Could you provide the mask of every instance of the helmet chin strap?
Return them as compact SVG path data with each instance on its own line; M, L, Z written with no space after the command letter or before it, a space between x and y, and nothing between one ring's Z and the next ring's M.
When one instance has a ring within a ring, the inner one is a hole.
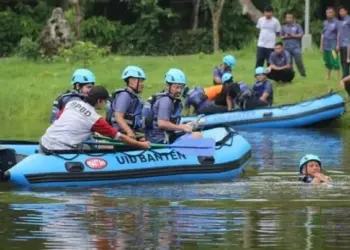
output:
M132 87L128 84L128 87L132 89L135 93L139 93L141 92L137 89L139 89L139 84L140 80L141 79L137 78L137 85L136 89Z

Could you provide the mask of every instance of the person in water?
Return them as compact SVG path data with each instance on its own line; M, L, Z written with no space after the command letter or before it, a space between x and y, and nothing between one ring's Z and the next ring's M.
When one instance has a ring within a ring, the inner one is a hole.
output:
M258 67L255 71L255 75L256 81L253 86L252 90L254 94L254 97L246 101L245 105L245 109L250 110L250 109L254 109L260 107L264 107L271 106L273 103L273 92L272 83L268 80L267 79L267 71L262 67Z
M91 89L88 95L84 100L76 100L70 101L58 115L57 119L46 131L40 140L40 148L42 153L48 153L54 150L70 150L79 149L83 142L95 132L100 134L123 142L131 146L138 148L145 149L149 148L149 142L139 142L128 136L121 133L115 128L109 125L106 120L99 115L95 110L104 108L109 97L108 91L103 86L96 86Z
M320 158L316 155L308 154L301 158L299 166L299 174L301 175L300 180L306 183L318 184L321 183L328 183L332 182L331 178L327 176L322 173L322 166Z
M73 73L71 83L73 86L73 90L68 90L57 97L53 104L50 120L52 124L56 119L58 114L64 107L69 101L76 100L81 100L85 98L91 90L94 85L96 81L96 77L90 70L86 69L78 69Z
M179 69L171 68L165 75L166 91L158 93L145 104L144 113L144 119L145 135L148 140L155 143L172 143L181 134L191 132L193 127L191 124L179 124L183 107L180 99L179 99L187 82L185 74ZM192 133L194 137L199 137L201 133ZM175 133L175 131L180 131L183 133Z
M142 111L144 103L139 95L142 91L144 87L144 82L146 78L145 72L140 67L134 66L129 66L124 69L121 77L125 82L127 86L126 88L116 90L112 96L111 109L112 110L110 118L106 118L108 119L114 128L115 127L132 138L136 139L135 131L140 131L142 128Z
M215 67L213 74L213 81L214 85L217 85L222 84L222 80L221 80L224 73L232 73L232 70L236 64L236 61L233 55L227 55L223 57L223 63L219 66Z

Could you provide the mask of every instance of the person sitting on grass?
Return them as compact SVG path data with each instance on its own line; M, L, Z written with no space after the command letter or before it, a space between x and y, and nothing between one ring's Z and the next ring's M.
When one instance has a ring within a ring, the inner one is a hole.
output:
M289 51L285 50L282 42L278 42L275 46L274 52L270 54L269 61L270 65L267 69L268 73L268 78L273 80L277 82L290 82L294 79L295 73L292 67L291 57Z
M236 64L236 61L233 55L227 55L223 57L223 64L220 66L215 67L213 75L213 81L214 85L218 85L223 83L222 82L221 79L224 73L232 73L232 70Z
M271 106L273 103L273 88L271 83L267 78L267 71L262 67L258 67L255 71L255 75L256 81L254 84L252 89L255 96L246 101L245 105L245 109L249 110L261 107Z
M348 76L347 76L341 80L340 85L340 86L343 90L344 88L347 93L349 97L350 95L350 75Z
M142 91L144 87L144 82L146 78L145 72L140 68L136 66L129 66L124 69L122 74L122 78L125 82L127 86L122 89L116 90L112 97L110 118L106 120L110 120L110 124L129 136L130 137L136 139L135 131L140 131L142 127L142 111L144 103L143 102L139 95Z
M115 128L109 125L106 120L99 115L96 111L96 109L104 109L109 96L108 90L101 86L96 86L91 89L88 95L84 100L76 100L70 101L58 115L57 119L46 131L40 140L40 151L43 153L49 153L55 150L76 150L81 149L82 143L95 132L123 142L136 148L145 149L149 149L149 142L139 142L128 136L121 133Z
M85 98L88 94L94 85L96 81L96 77L95 76L90 70L86 69L78 69L73 73L71 83L73 85L73 89L72 90L68 90L64 93L58 96L54 102L53 105L51 115L51 123L53 123L56 119L58 114L64 107L69 101L76 100L81 100Z
M322 166L320 158L316 155L308 154L301 158L299 165L299 173L301 176L299 180L306 183L317 184L324 183L328 183L332 182L331 178L323 174L321 170Z
M186 133L192 132L193 127L191 123L183 124L179 124L183 107L180 99L179 99L187 82L185 74L179 69L172 68L165 74L165 81L167 85L167 91L156 94L155 97L146 104L143 112L144 116L145 135L148 140L155 143L164 143L169 144L175 141L180 136ZM192 133L192 137L201 137L201 133Z

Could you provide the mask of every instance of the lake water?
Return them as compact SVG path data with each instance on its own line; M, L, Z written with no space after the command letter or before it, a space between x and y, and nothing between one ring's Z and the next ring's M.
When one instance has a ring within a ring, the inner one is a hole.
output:
M345 133L339 134L330 132L313 130L265 130L261 131L240 131L251 143L253 151L251 165L242 178L232 182L218 183L172 184L121 186L87 189L35 190L27 191L9 190L7 186L0 185L0 191L18 194L33 194L39 197L47 197L67 200L63 202L43 204L19 204L7 202L0 203L0 235L1 249L336 249L340 248L349 249L350 243L350 171L349 139L350 134ZM333 184L315 186L302 184L297 181L297 166L301 157L308 152L320 155L326 171L333 178Z

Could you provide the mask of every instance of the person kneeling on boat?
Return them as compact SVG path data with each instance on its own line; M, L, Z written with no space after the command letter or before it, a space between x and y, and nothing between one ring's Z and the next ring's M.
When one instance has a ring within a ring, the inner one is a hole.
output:
M107 119L112 126L117 128L122 132L127 134L130 137L136 139L135 131L140 131L142 128L142 111L144 103L143 102L139 95L142 91L144 87L144 82L146 78L145 72L140 68L136 66L129 66L124 69L122 74L122 78L125 82L127 86L126 88L117 90L112 96L112 101L110 107L112 111Z
M232 73L232 70L236 64L236 61L233 55L227 55L223 57L223 64L214 68L213 77L213 81L214 85L218 85L223 84L222 79L223 74L226 73Z
M252 98L253 98L253 91L249 89L249 87L243 82L239 82L237 83L233 81L233 77L231 73L225 73L222 78L222 82L224 83L223 90L223 94L226 100L226 103L228 111L232 111L235 107L233 106L237 106L241 109L245 107L245 103Z
M144 110L144 116L145 136L150 142L157 143L171 143L181 135L185 133L192 132L193 124L179 124L180 119L183 106L179 98L187 82L185 74L179 69L172 68L165 74L165 81L167 85L166 91L157 94L150 101L146 103ZM200 137L201 133L191 133L195 137ZM175 133L175 131L180 131L180 133Z
M138 148L145 149L149 148L149 142L139 142L128 136L121 133L115 128L109 125L106 120L99 115L95 110L104 108L109 97L108 91L103 86L97 86L92 88L92 89L88 95L84 100L75 100L68 103L62 111L58 114L58 118L47 130L40 140L40 148L42 153L49 153L55 150L70 150L79 149L83 142L95 132L123 142L131 146Z
M193 107L194 113L197 114L211 114L227 112L227 108L225 107L216 105L208 99L208 97L204 88L200 87L196 87L186 92L188 93L184 93L184 99L185 97L184 104L185 108L189 111L191 107Z
M316 155L308 154L301 158L299 166L299 173L301 176L299 179L304 182L307 183L317 184L322 183L328 183L332 182L331 178L323 174L321 170L322 166L320 158Z
M341 80L340 84L341 88L345 89L348 95L350 96L350 75L348 76L347 76Z
M90 70L86 69L77 69L72 76L71 84L73 85L73 90L68 90L62 94L57 97L53 104L51 115L51 124L57 119L58 112L59 113L69 101L76 100L81 100L85 98L91 90L94 85L96 81L96 77Z
M245 104L245 109L247 110L254 109L260 107L264 107L271 106L273 103L273 92L272 83L268 80L267 79L267 71L262 67L258 67L255 71L256 82L254 84L252 89L254 93L254 98L249 99Z

